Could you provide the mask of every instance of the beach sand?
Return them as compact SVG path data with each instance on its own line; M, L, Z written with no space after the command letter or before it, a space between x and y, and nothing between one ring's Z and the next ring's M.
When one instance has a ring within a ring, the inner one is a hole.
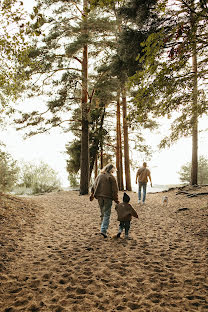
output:
M207 223L208 215L208 194L189 198L184 194L177 194L177 188L164 193L147 194L146 204L142 206L137 203L137 193L127 192L130 196L132 205L138 213L139 219L132 219L130 234L132 240L114 238L119 227L113 203L108 239L104 239L100 234L100 217L97 199L90 203L89 196L81 196L75 191L64 191L36 196L24 197L1 196L0 209L0 312L24 311L31 312L42 311L48 312L77 311L108 311L175 312L208 311L208 289L207 270L208 258L207 249L208 227ZM195 188L187 187L187 192L208 192L208 187ZM165 194L169 201L167 207L162 205L162 198ZM119 192L119 199L122 200L122 192Z

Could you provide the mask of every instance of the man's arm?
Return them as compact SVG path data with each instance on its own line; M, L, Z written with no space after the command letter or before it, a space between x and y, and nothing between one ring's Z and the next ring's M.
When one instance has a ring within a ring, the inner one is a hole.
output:
M94 186L92 186L91 190L90 199L89 197L90 201L93 201L94 197Z
M138 171L137 169L136 178L136 185L137 183L138 177L139 173L138 175Z
M151 186L152 188L152 184L151 175L149 172L149 177L148 175Z
M114 176L111 176L112 189L112 193L113 199L117 204L119 204L118 195L118 185L116 180Z
M97 176L91 188L91 190L90 198L89 198L91 202L94 198L95 191L97 187L98 176Z

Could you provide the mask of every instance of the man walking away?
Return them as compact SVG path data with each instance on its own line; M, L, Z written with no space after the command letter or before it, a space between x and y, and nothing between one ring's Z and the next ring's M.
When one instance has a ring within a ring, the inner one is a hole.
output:
M148 179L148 177L151 184L151 188L152 186L151 175L150 171L147 167L147 163L145 162L143 162L143 166L140 168L138 170L136 174L136 185L138 180L139 185L138 190L138 203L141 203L141 192L143 188L143 197L142 204L144 204L146 199L146 191Z

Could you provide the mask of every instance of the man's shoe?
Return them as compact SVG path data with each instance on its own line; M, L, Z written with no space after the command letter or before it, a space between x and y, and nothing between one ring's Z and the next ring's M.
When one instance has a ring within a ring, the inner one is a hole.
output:
M138 200L139 205L141 202L141 200Z
M120 232L115 236L118 238L120 238L121 234Z
M105 238L107 238L108 237L106 233L101 232L101 235Z

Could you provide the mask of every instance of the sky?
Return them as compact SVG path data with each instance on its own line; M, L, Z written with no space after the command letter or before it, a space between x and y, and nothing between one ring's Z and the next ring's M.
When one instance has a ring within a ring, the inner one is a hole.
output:
M66 171L66 162L65 145L71 140L70 133L63 133L58 129L53 129L49 134L40 134L27 139L23 139L23 132L17 131L11 126L0 133L0 140L6 144L6 149L12 156L16 160L32 161L37 163L42 160L56 171L64 187L69 186L68 178L68 174ZM191 161L192 143L191 138L182 138L169 149L155 152L150 160L147 161L149 167L151 171L153 185L176 184L180 183L178 172L179 172L182 165ZM199 155L202 155L208 158L208 132L203 132L199 134ZM167 124L165 124L157 131L152 132L146 137L149 143L154 149L161 139L161 133L167 129ZM145 159L135 152L131 151L130 156L139 167ZM132 178L132 186L134 190L136 188L135 181L136 170L132 170L131 174ZM208 118L204 118L203 122L200 123L202 128L206 128L208 124Z
M19 162L24 161L29 162L40 163L41 160L46 163L57 172L58 177L60 180L63 186L68 186L68 174L66 171L66 155L64 154L65 150L65 145L70 140L68 139L69 135L65 134L59 132L58 129L54 129L50 134L45 134L37 135L27 139L23 139L23 133L16 131L12 126L8 130L2 131L0 136L0 140L6 144L6 151L11 154L13 158Z
M24 5L25 9L29 11L29 13L32 9L34 5L35 1L36 0L23 0Z

